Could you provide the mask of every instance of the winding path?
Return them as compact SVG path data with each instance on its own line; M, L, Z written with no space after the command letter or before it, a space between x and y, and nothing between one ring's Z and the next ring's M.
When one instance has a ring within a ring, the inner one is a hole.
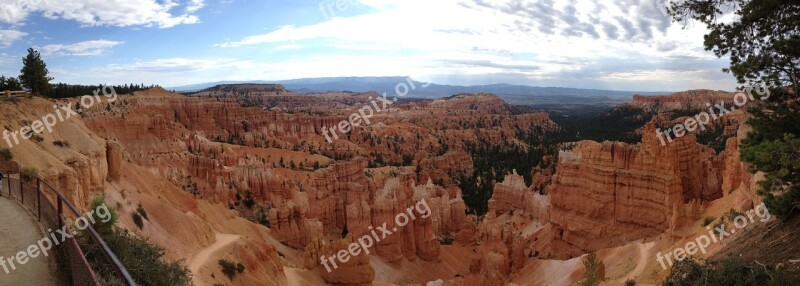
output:
M637 247L639 256L636 267L625 277L619 280L621 281L625 281L629 279L635 279L642 275L647 265L650 250L656 245L652 242L650 243L637 243Z
M0 259L4 260L8 271L8 274L0 262L0 285L58 285L58 279L54 257L50 252L46 257L41 252L34 258L28 258L25 264L20 264L15 255L21 251L27 251L29 246L34 245L45 236L36 220L20 205L4 197L0 197ZM8 261L13 258L14 268Z
M200 275L198 272L202 266L206 264L213 254L217 251L233 243L238 240L242 236L229 234L216 233L216 242L208 247L202 250L195 254L189 264L189 268L193 274L195 280L194 283L196 285L200 285L196 278Z

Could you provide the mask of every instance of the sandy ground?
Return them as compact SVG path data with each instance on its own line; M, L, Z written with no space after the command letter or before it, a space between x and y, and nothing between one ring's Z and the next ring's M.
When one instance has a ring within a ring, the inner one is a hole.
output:
M286 277L287 286L307 286L326 285L326 283L315 273L311 271L284 266L284 273Z
M20 265L15 257L13 262L16 270L12 269L8 259L14 256L20 251L26 250L30 245L34 245L45 236L38 225L37 221L20 205L4 197L0 197L0 255L6 262L9 274L0 266L0 285L58 285L56 268L53 256L44 257L41 253L35 258L29 258L25 265Z
M189 264L189 268L193 275L193 280L194 285L203 285L199 279L200 274L199 272L200 268L208 262L210 258L215 252L236 241L240 238L240 236L228 234L216 233L216 242L213 244L194 255Z
M620 280L625 281L629 279L634 280L639 276L643 274L648 262L649 252L654 247L654 243L645 244L637 243L637 247L639 254L639 259L636 266L632 272L627 276Z

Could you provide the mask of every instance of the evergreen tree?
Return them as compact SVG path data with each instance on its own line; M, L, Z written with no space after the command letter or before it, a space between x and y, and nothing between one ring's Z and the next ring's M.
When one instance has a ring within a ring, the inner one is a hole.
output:
M7 78L4 76L0 76L0 91L10 90L11 91L17 91L22 90L21 84L20 83L17 79L13 77L9 77Z
M23 58L23 67L21 70L20 81L24 87L30 90L34 94L41 95L45 95L49 87L49 83L53 78L48 76L48 71L45 63L41 58L40 53L32 48L29 48L27 56Z
M751 163L751 172L763 171L766 175L759 191L771 211L780 216L792 215L800 204L800 139L800 103L796 100L799 93L800 62L800 34L797 29L800 24L800 1L712 0L689 0L681 3L673 3L670 8L673 19L677 21L696 20L706 25L709 31L704 40L705 49L713 51L718 57L729 56L731 66L723 70L734 75L741 84L765 83L770 89L771 95L768 100L750 109L751 117L748 121L753 130L742 143L740 154L743 161ZM721 16L735 8L733 21L720 21Z
M605 266L603 262L597 258L596 253L590 253L583 258L583 262L585 269L584 279L577 284L583 286L597 286L601 282L605 280Z

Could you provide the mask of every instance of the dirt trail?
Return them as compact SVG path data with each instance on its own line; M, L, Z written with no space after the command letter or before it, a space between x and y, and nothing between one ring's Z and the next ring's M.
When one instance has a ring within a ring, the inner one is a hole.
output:
M7 261L21 251L26 251L30 245L34 245L45 236L35 219L21 206L5 197L0 197L0 256L5 260L9 273L0 266L0 285L58 285L57 273L54 258L50 252L46 258L41 252L34 258L29 257L26 263L21 266L14 257L13 263L16 269L12 269L11 264Z
M216 242L208 247L200 251L194 255L189 264L189 270L193 273L195 285L201 285L198 280L200 268L207 263L213 254L217 251L237 241L241 237L238 235L216 233Z
M648 263L649 253L652 249L656 243L651 242L646 244L640 243L636 243L639 256L636 267L630 272L630 274L619 280L623 282L629 279L633 279L634 280L641 275L644 271Z
M284 272L286 276L287 282L287 286L300 286L304 284L300 283L301 279L294 269L285 266L284 268Z

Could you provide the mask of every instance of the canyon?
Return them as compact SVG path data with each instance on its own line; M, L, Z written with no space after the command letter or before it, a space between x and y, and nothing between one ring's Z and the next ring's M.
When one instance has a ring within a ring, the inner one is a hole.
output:
M663 114L677 110L692 110L731 96L723 92L693 91L658 97L635 97L628 105L645 110L650 117L640 130L641 144L589 141L548 143L563 130L544 111L522 111L491 94L461 94L430 101L399 101L370 119L372 124L355 129L329 144L320 130L337 124L380 95L376 93L337 92L299 95L279 85L243 85L220 85L186 96L157 88L122 96L115 102L101 104L57 126L39 142L26 140L12 149L13 162L0 161L6 170L18 165L37 169L41 178L61 190L71 200L83 208L93 197L101 196L120 213L120 225L164 248L170 259L187 258L197 285L321 285L405 285L409 284L456 285L537 285L574 283L582 279L581 257L596 252L606 265L608 282L621 284L628 278L652 284L669 274L656 266L654 253L704 230L697 221L731 207L743 212L759 203L755 191L759 175L752 176L737 155L740 140L746 136L745 113L739 110L721 125L727 138L722 153L700 143L692 134L663 147L655 136L656 127L678 119ZM320 263L320 256L331 257L382 224L398 231L375 245L369 255L357 255L329 273ZM52 100L35 98L0 103L0 117L7 130L24 126L54 104ZM482 163L496 159L485 154L511 154L506 157L540 156L522 169L498 167L485 171ZM415 219L401 228L394 217L423 199L430 207L430 217ZM243 263L247 270L232 281L222 275L215 262L223 258ZM492 190L484 202L467 188L470 176ZM150 215L143 228L137 227L130 216L140 204ZM487 204L485 213L477 210L476 201ZM67 148L51 144L57 140L70 142ZM56 102L75 104L75 99L63 99Z

